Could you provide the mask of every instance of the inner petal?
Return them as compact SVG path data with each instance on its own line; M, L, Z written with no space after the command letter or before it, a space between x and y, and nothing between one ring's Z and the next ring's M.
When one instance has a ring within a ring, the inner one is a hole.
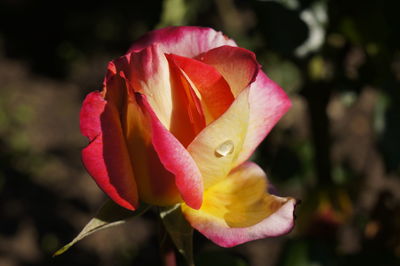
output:
M222 115L229 107L234 100L234 97L228 84L221 74L212 66L201 62L197 60L172 54L168 54L167 57L170 63L175 65L184 72L187 79L193 83L194 90L198 92L203 110L206 116L207 124L213 121Z
M159 44L154 44L140 51L130 53L114 61L113 66L110 70L124 76L128 82L133 91L141 93L145 95L150 105L163 125L186 147L193 139L205 126L205 120L200 101L193 89L190 83L183 73L175 64L171 64L162 51Z
M184 147L188 146L199 132L206 126L205 118L201 104L199 99L186 76L176 64L167 57L169 64L170 72L171 92L172 94L173 104L171 124L169 129L172 134L181 142Z

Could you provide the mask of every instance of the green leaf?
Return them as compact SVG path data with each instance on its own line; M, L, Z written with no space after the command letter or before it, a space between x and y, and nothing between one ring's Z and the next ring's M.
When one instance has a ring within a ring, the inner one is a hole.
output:
M109 199L99 210L97 213L82 230L71 242L64 246L53 254L53 257L60 255L66 251L72 246L79 241L88 236L100 230L110 227L125 223L127 219L134 217L139 216L149 209L151 206L141 203L140 208L135 211L130 211L118 205Z
M179 204L169 207L160 208L160 216L167 231L169 235L176 247L178 251L182 254L186 261L189 266L194 266L193 257L193 229L189 223L186 220L183 215Z

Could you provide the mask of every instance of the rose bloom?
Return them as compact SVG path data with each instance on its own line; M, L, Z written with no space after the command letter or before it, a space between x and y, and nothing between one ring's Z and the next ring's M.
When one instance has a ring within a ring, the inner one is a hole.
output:
M87 170L101 189L117 204L131 210L137 209L139 201L158 206L179 204L186 219L193 227L220 246L229 247L252 240L284 234L292 229L295 200L269 194L266 176L262 169L254 163L247 161L256 148L292 104L282 89L267 77L256 60L254 53L238 47L234 41L210 28L192 27L169 27L150 32L132 45L127 54L110 62L102 90L88 94L81 109L80 124L82 134L89 138L90 144L82 150L83 162Z

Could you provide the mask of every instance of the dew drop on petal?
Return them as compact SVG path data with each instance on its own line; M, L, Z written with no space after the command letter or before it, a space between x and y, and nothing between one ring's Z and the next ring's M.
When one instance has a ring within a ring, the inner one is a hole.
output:
M216 157L224 157L233 153L234 149L234 144L232 140L229 140L225 141L216 148L215 153Z

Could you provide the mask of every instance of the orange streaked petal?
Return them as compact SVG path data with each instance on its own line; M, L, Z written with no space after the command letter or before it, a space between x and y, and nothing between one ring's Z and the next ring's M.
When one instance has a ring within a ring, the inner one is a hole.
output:
M190 83L182 72L170 58L168 55L166 55L169 62L170 70L170 78L172 90L173 104L173 110L172 114L173 118L171 121L170 132L181 142L184 147L187 147L194 138L206 125L205 119L201 105L200 100L199 100Z

